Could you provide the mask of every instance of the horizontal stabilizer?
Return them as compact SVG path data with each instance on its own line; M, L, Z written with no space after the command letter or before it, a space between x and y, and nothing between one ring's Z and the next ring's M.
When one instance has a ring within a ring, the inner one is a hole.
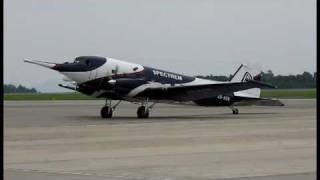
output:
M252 80L248 80L259 85L261 86L259 87L272 88L277 88L277 87L268 83L265 83L260 81Z

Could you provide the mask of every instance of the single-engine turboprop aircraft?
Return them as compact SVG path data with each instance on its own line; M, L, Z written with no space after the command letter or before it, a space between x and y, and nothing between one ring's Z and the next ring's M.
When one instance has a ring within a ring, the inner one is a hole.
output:
M106 57L90 56L81 56L75 58L74 62L66 62L61 64L48 62L28 60L23 61L42 66L59 72L65 76L64 80L69 84L59 84L59 86L73 90L98 98L106 98L106 103L100 113L102 118L111 118L114 111L122 100L140 104L137 113L138 118L148 118L150 111L156 103L190 104L201 106L226 106L232 109L233 114L238 114L238 110L235 106L246 105L279 106L285 105L277 99L272 99L260 98L260 87L275 88L274 86L260 82L260 72L245 65L241 65L233 75L230 81L224 82L203 79L170 72ZM112 106L112 100L118 100L118 102Z

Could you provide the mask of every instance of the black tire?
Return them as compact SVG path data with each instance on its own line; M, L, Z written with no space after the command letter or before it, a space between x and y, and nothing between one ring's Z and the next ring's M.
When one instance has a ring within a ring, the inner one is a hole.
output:
M100 112L101 117L104 118L111 118L113 113L112 109L108 106L106 106L102 108Z
M233 112L233 114L238 114L239 113L238 109L232 110Z
M145 106L140 106L137 111L137 117L140 118L148 118L149 116L149 112L148 108L147 111Z

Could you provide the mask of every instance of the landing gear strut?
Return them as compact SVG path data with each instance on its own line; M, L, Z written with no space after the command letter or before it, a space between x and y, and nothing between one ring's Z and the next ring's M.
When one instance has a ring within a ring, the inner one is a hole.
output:
M113 106L112 106L111 102L113 101L109 99L106 99L106 103L104 107L101 109L100 114L102 118L112 118L113 112L118 105L120 104L121 100Z
M239 114L239 112L238 108L234 107L235 106L230 106L231 109L233 114Z

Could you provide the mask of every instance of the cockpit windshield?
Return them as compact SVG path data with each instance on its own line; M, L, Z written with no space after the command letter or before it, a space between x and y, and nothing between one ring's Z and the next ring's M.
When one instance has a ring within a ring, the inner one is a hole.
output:
M88 64L86 63L90 60L87 58L81 57L77 57L74 61L75 64Z
M56 69L62 72L81 72L90 71L99 67L106 63L107 59L103 57L93 56L82 56L75 58L75 60L71 63L67 63L67 62L56 67Z
M82 56L75 58L74 63L75 64L81 64L89 66L93 65L94 66L99 66L105 63L106 62L106 58L102 57L94 56Z

